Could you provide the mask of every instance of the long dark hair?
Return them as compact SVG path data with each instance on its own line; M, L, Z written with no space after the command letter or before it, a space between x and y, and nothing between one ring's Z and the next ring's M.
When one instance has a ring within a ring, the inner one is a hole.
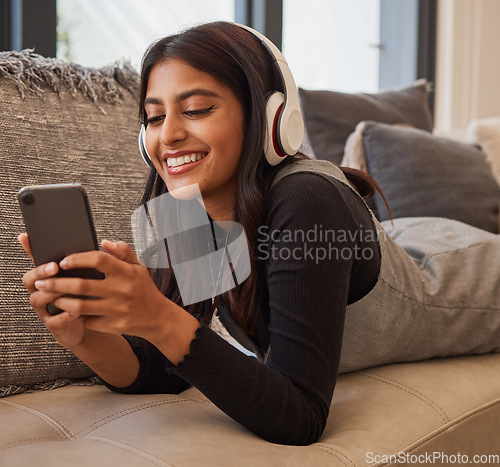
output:
M283 91L280 79L269 54L253 35L233 23L216 22L201 25L159 40L151 45L144 56L142 64L139 106L139 115L142 122L146 119L144 104L150 72L154 65L172 58L180 59L194 68L212 75L231 90L239 100L244 110L245 122L245 136L237 173L238 181L233 220L241 224L247 237L250 256L251 274L246 280L235 288L219 296L236 321L248 332L253 332L259 316L261 305L266 293L263 261L258 259L258 227L265 223L265 196L278 169L304 156L287 157L278 167L269 166L263 154L266 116L265 111L266 97L273 91ZM182 300L172 269L158 269L151 272L159 290L176 303L182 306ZM370 177L362 172L350 169L345 171L346 175L364 197L371 195L376 187ZM165 184L157 172L151 169L141 203L167 192ZM211 301L207 300L184 307L191 313L206 323L210 322L214 310Z

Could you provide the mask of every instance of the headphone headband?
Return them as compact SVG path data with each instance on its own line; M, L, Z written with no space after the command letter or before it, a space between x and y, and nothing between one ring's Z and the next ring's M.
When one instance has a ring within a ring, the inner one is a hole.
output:
M296 153L302 143L304 132L304 126L302 114L300 108L300 103L298 91L293 76L286 60L282 53L274 43L261 33L245 25L235 23L240 27L248 31L261 41L261 43L271 56L276 66L282 81L284 92L284 99L283 106L278 117L278 129L272 135L278 139L277 143L285 155L292 155ZM283 156L275 163L267 158L272 165L277 165L283 158Z
M266 142L264 150L267 161L272 165L277 165L288 155L294 155L299 149L303 139L304 131L304 124L300 106L298 90L288 65L282 53L269 39L259 32L243 24L233 23L256 37L271 56L282 81L284 93L274 92L268 99L266 108L267 122ZM154 168L152 161L146 149L145 140L145 126L142 125L139 135L139 147L141 155L147 164Z

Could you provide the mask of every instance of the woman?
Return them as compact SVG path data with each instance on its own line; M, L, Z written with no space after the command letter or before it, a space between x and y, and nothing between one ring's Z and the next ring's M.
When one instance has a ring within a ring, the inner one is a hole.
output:
M347 306L365 302L380 291L381 245L378 240L380 230L360 196L354 191L340 171L300 169L301 156L289 157L274 168L264 158L267 95L283 88L271 56L254 35L232 23L212 23L157 41L146 53L142 67L139 112L146 128L145 144L153 165L142 201L197 183L207 212L213 221L231 221L241 223L247 236L251 265L250 277L236 287L216 297L185 306L172 270L157 269L150 274L126 243L101 242L105 252L88 252L69 256L59 264L52 263L30 270L23 278L32 305L55 339L87 364L115 391L130 393L178 393L193 384L233 419L271 442L303 445L317 441L324 430L339 368ZM228 326L246 336L263 359L247 356L208 327L216 307L225 312ZM52 278L59 268L91 267L104 272L105 280L95 281L72 278ZM362 193L372 188L369 180L351 172L350 180ZM47 314L46 305L51 302L66 312L53 316ZM67 294L95 296L97 300L70 299ZM31 252L26 234L19 236L25 251ZM282 170L300 168L284 177Z

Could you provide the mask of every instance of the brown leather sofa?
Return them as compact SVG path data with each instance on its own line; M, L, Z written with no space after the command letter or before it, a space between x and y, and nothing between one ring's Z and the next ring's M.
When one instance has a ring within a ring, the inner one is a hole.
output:
M27 54L0 54L0 151L3 169L0 178L0 254L2 258L0 308L0 393L6 397L0 397L0 466L48 465L59 466L121 465L125 466L258 465L344 465L355 466L370 465L474 463L500 464L500 354L437 359L423 362L394 364L341 375L338 380L326 430L318 442L306 447L275 445L258 438L225 415L194 387L178 395L123 395L110 392L92 379L91 372L58 346L40 324L30 307L20 277L31 266L15 239L23 229L15 193L24 185L76 181L87 187L99 238L131 240L128 219L138 201L146 170L136 150L137 121L134 94L138 77L120 67L101 71L70 67Z

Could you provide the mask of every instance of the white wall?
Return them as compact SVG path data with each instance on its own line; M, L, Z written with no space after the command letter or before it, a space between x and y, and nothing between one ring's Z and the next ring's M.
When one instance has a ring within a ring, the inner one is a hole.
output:
M435 133L464 140L468 123L473 119L500 116L500 0L438 0L437 48Z

